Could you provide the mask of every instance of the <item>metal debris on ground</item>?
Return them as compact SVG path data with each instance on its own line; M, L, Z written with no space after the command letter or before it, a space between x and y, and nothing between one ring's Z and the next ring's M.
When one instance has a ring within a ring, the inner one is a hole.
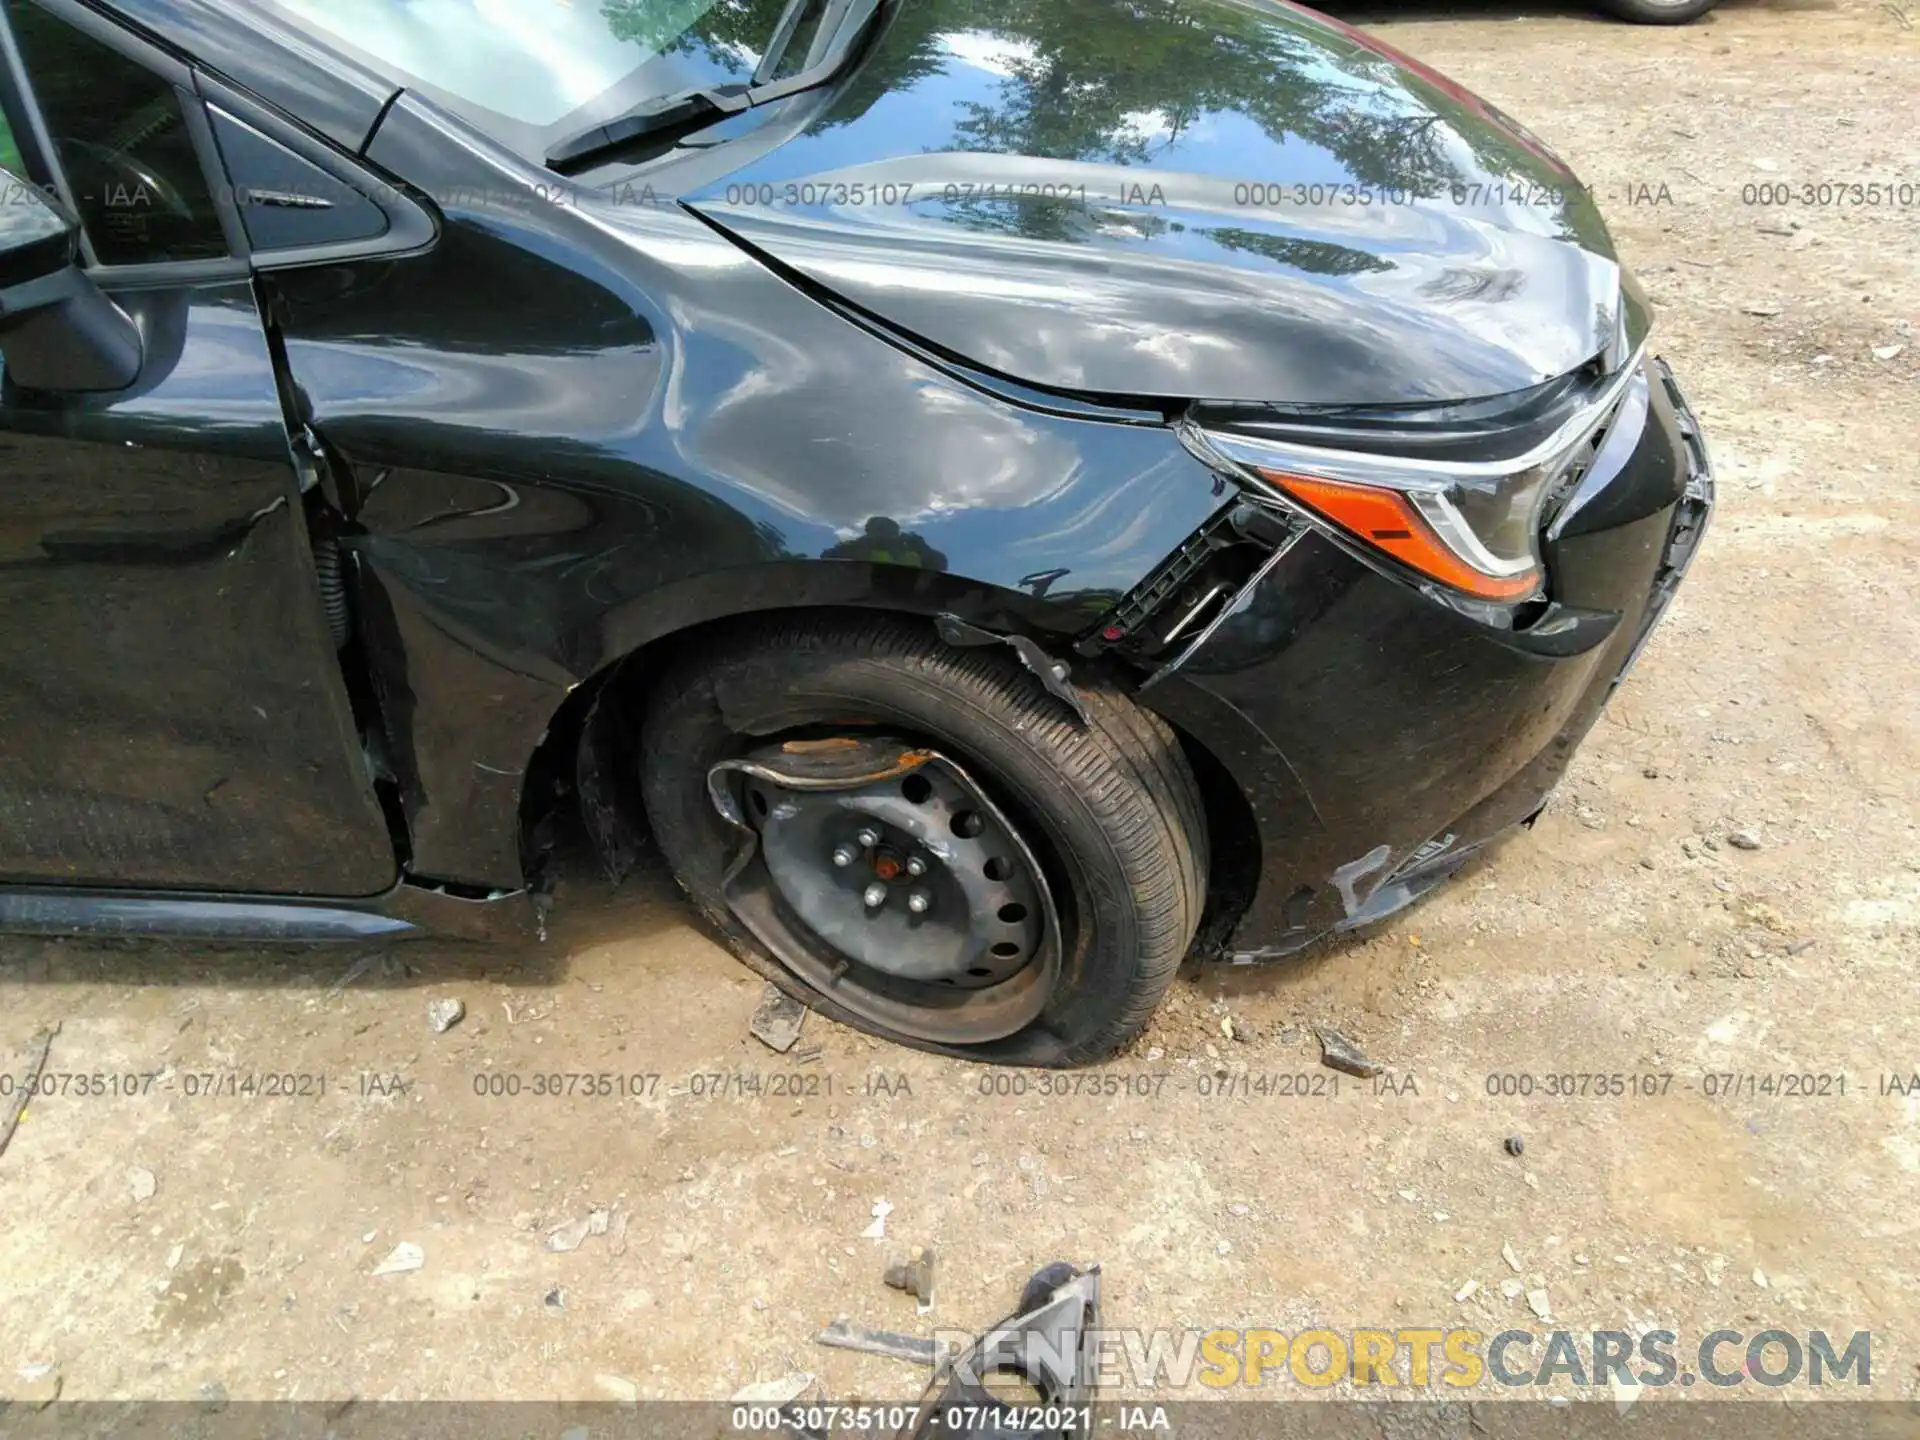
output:
M424 1266L425 1258L423 1248L414 1242L402 1242L371 1272L374 1277L420 1270Z
M795 1401L813 1385L815 1376L807 1372L795 1372L775 1379L752 1383L742 1387L731 1396L732 1403L777 1405Z
M890 1287L916 1295L922 1314L932 1307L935 1257L932 1248L917 1247L903 1260L897 1261L887 1266L883 1276L884 1283Z
M1369 1058L1348 1038L1337 1030L1324 1027L1314 1027L1322 1047L1322 1063L1330 1068L1360 1078L1371 1078L1382 1073L1385 1067L1380 1063Z
M928 1440L933 1437L993 1440L1008 1433L993 1419L1005 1390L989 1388L989 1382L1018 1377L1045 1409L1086 1407L1094 1397L1098 1366L1092 1338L1100 1326L1100 1273L1097 1265L1084 1271L1064 1262L1055 1262L1035 1272L1027 1281L1016 1312L941 1364L899 1440Z
M931 1367L935 1364L938 1352L934 1341L890 1331L874 1330L854 1324L844 1318L838 1318L813 1336L816 1343L833 1348L853 1350Z
M939 1350L935 1342L890 1332L868 1331L841 1318L815 1336L816 1342L936 1367L934 1374L907 1424L895 1434L894 1440L1000 1440L1017 1432L1001 1428L996 1418L1008 1392L997 1387L999 1378L1022 1381L1042 1407L1079 1408L1092 1402L1097 1375L1091 1337L1100 1325L1098 1266L1083 1271L1062 1261L1038 1269L1026 1282L1015 1312L965 1346ZM824 1440L822 1432L800 1422L805 1418L790 1412L786 1418L789 1433L805 1440ZM1039 1434L1021 1427L1018 1435Z
M1523 1155L1525 1148L1525 1143L1522 1137L1515 1135L1506 1138L1503 1143L1504 1150L1509 1156L1518 1157Z
M53 1038L59 1033L60 1022L36 1033L26 1047L27 1060L22 1068L9 1067L6 1073L17 1078L12 1095L0 1100L0 1155L4 1155L45 1065Z
M790 1050L798 1040L807 1011L801 1003L769 982L750 1021L750 1032L763 1043L776 1052L784 1054Z
M437 1033L445 1034L465 1017L466 1007L461 999L449 997L430 1002L427 1014L431 1028Z
M549 1233L546 1247L550 1252L565 1253L577 1250L589 1235L606 1235L610 1227L610 1213L604 1209L596 1209L585 1217L554 1227Z

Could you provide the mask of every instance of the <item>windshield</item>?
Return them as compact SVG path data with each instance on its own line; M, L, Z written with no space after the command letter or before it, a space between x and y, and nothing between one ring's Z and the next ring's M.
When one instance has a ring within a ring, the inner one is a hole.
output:
M426 93L520 150L539 151L556 136L614 117L655 96L750 79L778 20L782 0L272 0L273 7L304 28L406 87Z

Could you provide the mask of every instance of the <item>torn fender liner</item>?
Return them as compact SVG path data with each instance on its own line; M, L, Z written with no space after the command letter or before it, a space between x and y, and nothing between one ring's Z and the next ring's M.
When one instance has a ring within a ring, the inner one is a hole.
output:
M958 647L974 647L1002 643L1012 648L1024 666L1038 678L1046 690L1073 710L1083 727L1090 725L1090 718L1084 702L1070 682L1070 668L1067 662L1055 658L1035 641L1025 635L996 633L971 624L953 615L944 613L936 617L936 631L945 643Z
M1036 1272L1027 1282L1017 1312L988 1331L969 1349L941 1366L921 1399L914 1421L898 1440L917 1440L933 1436L959 1436L971 1440L1014 1440L1018 1437L1086 1437L1092 1428L1084 1422L1093 1394L1092 1336L1099 1322L1099 1266L1084 1271L1057 1261ZM986 1381L995 1375L1018 1377L1031 1389L1031 1394L1012 1393L1005 1387L990 1388ZM1047 1429L1031 1428L1050 1410L1057 1421L1067 1411L1068 1426Z
M1383 843L1375 846L1364 855L1338 867L1333 871L1332 882L1339 893L1346 915L1351 918L1362 909L1362 903L1357 893L1358 885L1369 876L1386 868L1392 857L1391 847Z
M621 763L620 741L637 733L638 725L626 708L622 693L614 686L605 686L596 694L582 723L573 780L578 799L578 812L609 882L618 883L637 866L646 846L641 831L629 817L645 814L635 772Z

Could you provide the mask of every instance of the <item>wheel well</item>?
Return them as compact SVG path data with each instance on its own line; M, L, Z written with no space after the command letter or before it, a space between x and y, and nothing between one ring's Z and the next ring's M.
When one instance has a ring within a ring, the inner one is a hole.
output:
M1175 731L1198 785L1208 831L1209 859L1207 896L1191 954L1202 959L1222 951L1254 898L1261 871L1261 843L1255 815L1241 787L1214 753L1173 721L1160 717Z
M700 623L656 638L609 662L570 692L552 717L524 776L520 810L522 868L532 889L549 888L551 855L570 815L580 822L610 880L623 879L648 843L645 806L627 758L633 728L621 722L640 715L653 682L669 668L678 650L733 623L737 617Z
M639 716L652 689L683 649L707 647L721 633L794 610L754 612L705 621L659 637L612 661L572 691L554 714L526 772L521 805L522 866L534 888L541 888L553 846L570 811L577 815L610 879L622 878L649 847L645 809L630 759ZM1260 872L1260 839L1250 803L1224 764L1202 743L1172 721L1159 717L1173 729L1198 783L1207 824L1210 861L1207 898L1194 946L1196 956L1221 950L1253 898ZM1130 694L1143 677L1108 657L1082 663ZM842 607L800 607L818 613L872 614L872 610ZM908 611L890 611L905 619L931 624L929 617Z
M629 747L653 685L668 671L681 650L707 643L727 630L791 611L781 609L718 617L655 637L612 660L571 691L553 715L525 773L520 810L522 867L531 889L546 886L552 849L565 827L569 813L578 818L610 880L624 878L650 843L644 802L631 765Z

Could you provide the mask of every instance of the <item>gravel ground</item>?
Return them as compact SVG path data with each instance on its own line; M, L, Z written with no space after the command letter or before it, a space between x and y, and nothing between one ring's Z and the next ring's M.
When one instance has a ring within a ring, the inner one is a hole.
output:
M403 1398L727 1397L742 1385L805 1370L833 1397L909 1395L911 1370L809 1342L832 1315L917 1333L993 1320L1040 1262L1102 1262L1110 1323L1137 1327L1538 1325L1531 1289L1568 1328L1873 1330L1875 1396L1913 1396L1920 1337L1920 1096L1912 1096L1920 871L1915 497L1920 476L1920 209L1800 202L1803 184L1919 180L1920 35L1902 4L1730 3L1682 31L1615 25L1575 9L1398 7L1347 13L1526 120L1591 182L1660 313L1658 337L1708 429L1722 488L1714 531L1676 606L1538 826L1382 933L1263 971L1185 978L1144 1040L1101 1070L1116 1093L1042 1094L1039 1081L908 1054L810 1018L797 1061L747 1037L760 985L690 923L657 873L608 894L569 883L548 944L505 954L426 944L358 966L343 952L180 951L7 941L0 950L0 1053L56 1022L49 1072L165 1072L164 1092L35 1100L0 1165L0 1394L58 1382L66 1397ZM1281 1076L1324 1077L1312 1026L1336 1026L1389 1067L1386 1080L1301 1096ZM936 1246L944 1262L932 1315L879 1283L882 1263L912 1243ZM1672 1076L1650 1094L1500 1095L1501 1076ZM324 1076L324 1094L189 1093L189 1076ZM639 1076L640 1095L533 1096L534 1075ZM444 1035L429 1028L428 1003L452 995L468 1013ZM550 1231L600 1212L576 1250L549 1249ZM374 1274L403 1242L420 1248L420 1269ZM1788 182L1792 204L1746 204L1761 182ZM1837 1076L1791 1096L1765 1076ZM885 1200L885 1240L862 1238Z

